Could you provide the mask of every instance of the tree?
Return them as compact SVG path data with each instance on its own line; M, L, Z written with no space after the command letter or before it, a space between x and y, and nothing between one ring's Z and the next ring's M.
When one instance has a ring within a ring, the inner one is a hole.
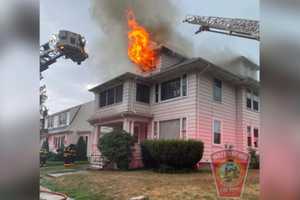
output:
M77 159L80 160L87 160L87 145L82 136L80 136L77 143L76 147L77 155Z

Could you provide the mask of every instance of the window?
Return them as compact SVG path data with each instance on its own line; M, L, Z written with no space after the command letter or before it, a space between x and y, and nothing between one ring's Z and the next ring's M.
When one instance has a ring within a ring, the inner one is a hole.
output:
M186 118L182 118L181 131L181 133L182 139L186 139Z
M122 102L123 90L123 86L122 85L103 91L100 93L99 102L100 107L103 107L109 105L113 105L111 104Z
M247 126L247 143L248 147L251 147L252 145L252 139L251 130L251 126Z
M259 111L259 95L257 91L252 91L254 90L247 89L246 96L247 94L246 99L246 105L248 109L251 109L255 111Z
M136 84L136 101L138 101L146 103L150 103L150 87L146 85L142 84Z
M252 109L252 94L251 90L247 89L246 99L247 103L246 101L247 107L247 108Z
M153 132L154 138L157 138L158 134L158 122L156 121L154 121L153 128Z
M75 44L76 40L75 38L71 37L70 36L70 40L71 44Z
M253 131L254 137L254 147L258 147L258 138L259 132L258 134L259 130L256 128L255 127Z
M182 80L182 96L187 96L187 76L185 75L183 75Z
M180 137L180 119L175 119L171 120L161 121L159 123L159 138L164 139L179 139Z
M221 144L221 121L217 120L214 120L213 123L213 143L216 144Z
M218 79L214 79L213 94L213 98L216 102L217 101L221 102L222 100L222 81Z
M180 83L181 79L179 78L177 78L172 80L164 82L161 85L161 100L165 100L173 98L181 96L180 95Z
M59 114L58 119L58 123L60 126L63 125L67 125L67 112L66 112Z
M53 128L54 124L54 117L52 116L48 118L48 128Z
M253 110L258 111L259 111L259 97L257 96L259 96L257 92L253 92Z
M116 103L118 103L122 102L123 94L123 85L120 85L115 88L116 92L116 97L115 100L116 98Z
M159 100L159 84L156 84L155 87L155 102L158 102Z
M114 104L115 100L115 90L116 89L112 88L108 90L107 91L107 105L109 105Z

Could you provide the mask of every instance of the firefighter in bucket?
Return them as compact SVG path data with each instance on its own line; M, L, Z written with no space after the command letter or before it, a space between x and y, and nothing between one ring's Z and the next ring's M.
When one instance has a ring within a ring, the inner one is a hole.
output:
M64 166L66 167L70 167L74 166L74 164L76 156L76 146L74 144L70 144L69 146L64 149Z

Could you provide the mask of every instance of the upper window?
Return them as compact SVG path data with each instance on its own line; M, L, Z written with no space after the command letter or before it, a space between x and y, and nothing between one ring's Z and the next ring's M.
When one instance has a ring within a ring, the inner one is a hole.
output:
M48 128L53 128L54 126L54 117L52 116L48 118Z
M161 100L165 100L173 98L181 96L180 95L180 83L181 79L179 78L177 78L172 80L164 82L161 85Z
M176 78L165 82L161 83L160 88L160 100L162 101L174 98L181 96L187 96L187 76L186 74L181 77ZM158 102L159 96L159 87L158 83L155 87L155 101Z
M216 102L217 101L221 102L222 100L222 81L218 79L214 79L213 92L213 98Z
M144 102L145 103L149 103L150 101L150 87L146 85L137 83L136 88L136 101Z
M113 105L111 104L122 102L123 90L123 85L121 85L116 87L115 87L101 92L99 98L99 103L100 107L103 107L109 105Z
M216 144L221 144L221 121L217 120L214 120L213 123L213 143Z
M259 95L257 91L253 91L249 89L247 89L246 96L246 105L248 109L251 109L255 111L259 111L259 103L260 105Z
M60 113L58 117L58 125L66 125L67 123L67 112L63 112L65 113Z

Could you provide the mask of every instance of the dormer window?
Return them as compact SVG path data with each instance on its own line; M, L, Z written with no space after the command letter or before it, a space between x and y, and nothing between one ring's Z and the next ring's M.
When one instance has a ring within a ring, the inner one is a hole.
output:
M67 125L67 112L63 112L65 113L60 113L58 117L58 125L61 126Z

